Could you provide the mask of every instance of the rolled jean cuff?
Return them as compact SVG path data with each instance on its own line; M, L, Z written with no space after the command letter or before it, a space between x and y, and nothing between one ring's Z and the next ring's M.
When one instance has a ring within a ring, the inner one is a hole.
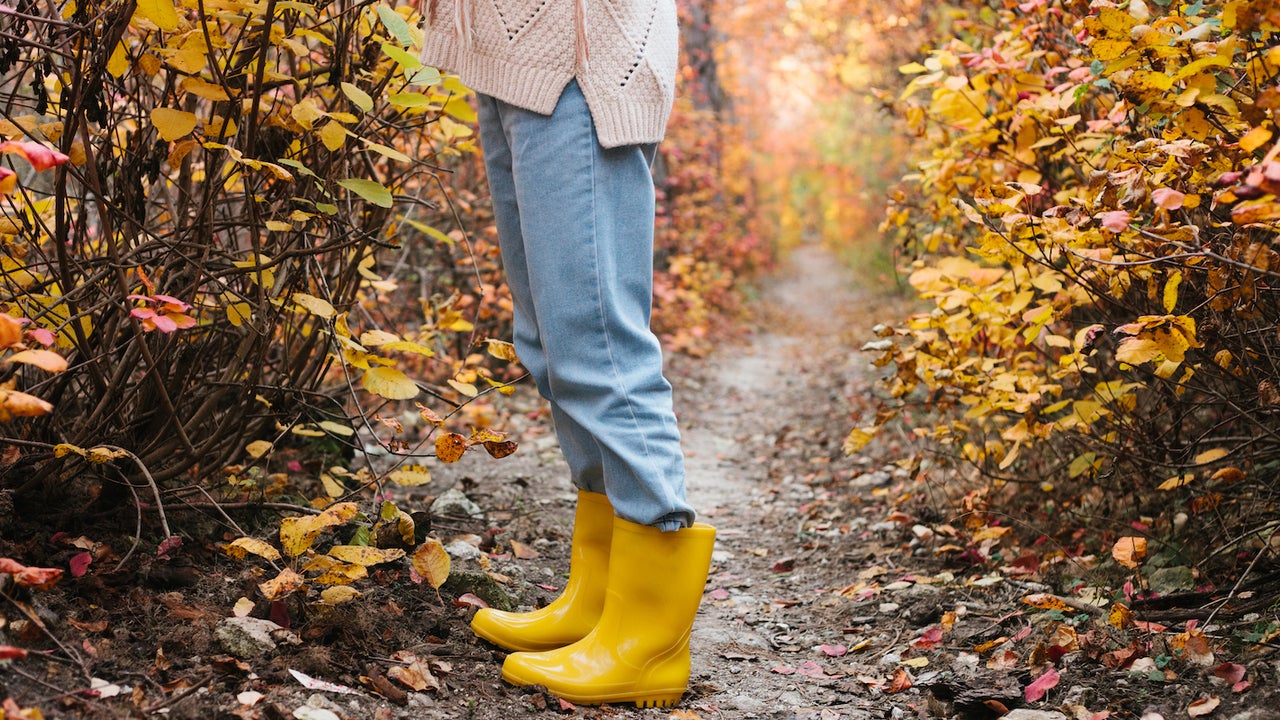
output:
M692 519L689 513L683 512L673 512L659 519L653 526L664 532L674 532L692 526Z

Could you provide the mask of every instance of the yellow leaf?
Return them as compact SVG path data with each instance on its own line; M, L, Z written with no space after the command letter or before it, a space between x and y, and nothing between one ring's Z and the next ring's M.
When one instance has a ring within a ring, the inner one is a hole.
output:
M309 130L313 128L314 123L325 116L325 112L312 98L304 98L296 103L291 110L290 114L293 119L305 128Z
M438 589L449 577L451 566L451 562L448 554L438 539L428 538L415 551L411 560L414 570L434 588Z
M372 330L361 333L359 340L361 344L370 347L375 347L389 343L400 341L400 337L392 333L379 330Z
M289 595L304 586L306 578L289 568L284 568L277 577L258 585L259 589L265 598L272 601L278 600Z
M336 310L329 302L306 293L294 293L290 298L295 304L312 313L323 318L331 318L336 314Z
M362 378L362 386L369 392L384 398L395 400L410 399L418 395L419 389L415 382L401 371L393 368L385 367L374 367L365 372Z
M1272 139L1273 133L1270 129L1263 127L1255 127L1239 139L1239 147L1247 153L1252 153Z
M337 151L345 144L348 132L341 124L332 121L325 124L321 129L319 133L322 142L329 151Z
M1140 565L1140 561L1145 558L1147 550L1147 539L1142 537L1126 536L1117 540L1112 549L1112 557L1119 563L1127 568L1134 569Z
M447 382L451 387L466 397L476 397L479 392L475 384L463 382L453 379L449 379Z
M310 548L322 528L317 527L315 516L286 517L281 521L280 534L281 545L285 554L291 557L297 557Z
M125 43L118 43L107 63L107 69L108 73L117 78L122 77L129 67L129 60Z
M161 31L171 32L179 28L179 17L174 3L170 0L137 0L136 13L156 25Z
M269 220L264 223L266 230L273 232L284 232L292 230L293 226L289 223L275 220Z
M1182 279L1182 275L1180 271L1175 270L1170 275L1164 287L1163 294L1163 305L1166 313L1172 313L1176 307L1178 296L1178 289Z
M435 446L438 459L445 463L453 463L458 461L468 448L468 440L463 436L456 433L446 433L438 436L435 441Z
M271 442L264 440L257 440L247 444L245 450L253 459L259 459L272 450L273 446Z
M1172 490L1186 485L1192 482L1195 478L1194 474L1188 473L1187 474L1172 477L1161 483L1156 489L1164 491Z
M432 349L419 343L401 340L396 340L382 344L383 350L393 351L408 352L428 357L434 357L435 353Z
M194 113L168 108L161 107L153 109L150 116L152 123L163 140L171 142L190 134L196 126L198 121Z
M225 546L224 551L231 557L237 559L243 559L250 553L272 561L281 559L281 555L277 549L264 541L248 537L241 537Z
M329 557L331 562L325 565L323 571L312 580L317 584L332 585L348 585L368 576L367 568L363 565L342 562ZM309 563L307 569L314 570L319 563Z
M331 548L327 554L347 563L368 566L390 562L406 556L404 550L396 548L390 548L386 549L366 546L346 545L338 545Z
M361 596L360 592L349 586L333 586L324 589L320 594L320 600L321 604L330 605L335 605Z
M340 86L344 94L348 99L362 111L367 112L373 108L373 102L372 97L358 87L348 82L342 82Z
M424 466L418 465L408 465L391 472L387 477L398 485L411 487L425 485L431 482L432 477L429 469Z
M1198 465L1208 464L1216 461L1229 455L1230 451L1224 448L1216 448L1204 451L1196 455L1193 462Z
M235 617L247 617L252 611L255 605L255 603L247 598L242 596L234 604L232 612Z
M510 362L518 362L518 358L513 344L509 342L495 339L487 339L486 342L488 353L496 358Z
M224 102L230 100L230 95L224 86L209 82L200 77L187 77L178 85L182 91L209 100L217 102Z
M235 327L239 327L251 318L251 306L246 302L232 302L227 304L225 308L228 321Z
M37 349L19 352L7 358L8 362L27 364L52 373L64 372L68 366L67 362L63 357L52 351Z
M929 665L929 661L927 657L919 656L900 661L900 664L917 669L925 667Z

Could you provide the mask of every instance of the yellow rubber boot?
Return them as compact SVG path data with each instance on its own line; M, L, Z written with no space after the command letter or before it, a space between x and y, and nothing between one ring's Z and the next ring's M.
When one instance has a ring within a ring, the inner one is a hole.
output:
M606 495L580 490L573 529L569 576L562 594L542 609L524 613L513 613L485 608L477 612L470 625L476 635L508 650L533 651L562 647L580 640L595 626L603 608L614 518L613 509Z
M560 698L579 704L632 702L641 707L666 707L676 705L687 687L690 671L689 637L708 574L716 529L704 523L670 533L617 518L614 522L613 539L604 610L595 628L579 642L546 652L517 652L508 656L503 667L503 679L515 685L541 685Z

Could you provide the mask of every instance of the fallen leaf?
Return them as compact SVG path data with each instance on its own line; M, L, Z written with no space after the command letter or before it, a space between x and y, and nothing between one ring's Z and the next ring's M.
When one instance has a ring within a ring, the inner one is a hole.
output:
M1047 692L1058 684L1060 677L1059 673L1052 668L1049 668L1026 687L1024 691L1024 696L1027 702L1036 702L1042 699Z
M886 692L891 693L896 693L904 691L912 687L913 683L912 677L908 671L900 667L893 671L891 682L889 687Z
M820 665L812 661L806 661L796 668L795 673L796 674L816 679L822 679L828 676L825 671Z
M1193 702L1188 706L1187 711L1188 715L1192 717L1199 717L1211 714L1219 705L1221 701L1217 696L1207 696L1199 699Z
M0 645L0 660L22 660L28 658L28 651L24 649L8 645Z
M94 558L91 552L81 552L71 557L68 562L71 576L77 578L83 577L86 573L89 566L93 561Z
M1111 552L1112 556L1117 562L1126 567L1132 569L1139 567L1141 560L1145 558L1147 550L1147 540L1143 537L1126 536L1121 538L1114 544Z
M289 568L284 568L275 578L259 584L258 588L268 600L278 600L291 594L302 587L305 583L303 576Z
M823 644L818 649L829 657L840 657L848 653L848 648L844 645L840 644L834 645Z
M537 550L530 546L520 542L513 540L510 543L512 554L519 559L535 559L539 557Z
M488 603L478 596L472 593L464 593L454 600L454 605L458 607L473 606L479 608L485 608L489 607Z
M289 668L289 673L305 687L314 690L320 690L342 694L349 694L356 695L361 694L359 691L347 686L317 679L296 670Z
M434 588L438 589L448 578L451 568L451 560L440 541L434 538L428 538L414 552L411 561L414 570Z

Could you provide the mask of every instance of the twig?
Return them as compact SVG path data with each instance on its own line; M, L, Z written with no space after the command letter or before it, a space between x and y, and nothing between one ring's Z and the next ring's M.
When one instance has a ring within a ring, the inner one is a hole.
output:
M171 697L159 703L154 704L142 710L144 714L153 714L184 699L199 690L213 679L214 675L210 673L196 683Z

